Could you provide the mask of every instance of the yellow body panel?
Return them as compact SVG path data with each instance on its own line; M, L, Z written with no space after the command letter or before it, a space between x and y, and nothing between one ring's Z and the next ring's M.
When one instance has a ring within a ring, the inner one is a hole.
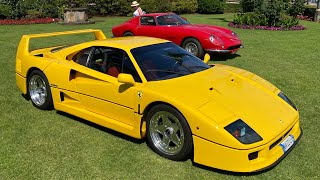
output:
M34 68L43 72L47 78L51 87L52 97L55 109L69 113L100 125L120 132L135 138L144 138L146 133L146 123L144 118L151 106L160 103L168 104L180 111L187 121L193 136L194 154L194 162L220 169L243 172L255 171L271 165L284 155L279 146L279 138L284 138L290 134L297 138L301 136L298 112L278 96L280 90L268 82L254 74L244 70L224 65L217 65L207 70L173 79L147 82L142 72L129 50L139 47L168 42L160 39L144 37L130 37L106 39L103 33L99 30L80 30L63 32L29 35L23 36L19 45L16 62L16 83L23 94L27 94L27 81L28 75ZM71 58L78 52L91 46L105 46L124 50L128 55L142 81L133 83L120 83L124 81L132 82L126 75L116 78L75 63ZM96 40L68 47L56 52L49 51L54 47L41 49L29 52L29 39L78 33L95 33ZM241 118L264 139L252 144L242 144L223 128ZM259 151L258 159L248 160L248 154ZM269 150L270 145L278 142L273 149Z

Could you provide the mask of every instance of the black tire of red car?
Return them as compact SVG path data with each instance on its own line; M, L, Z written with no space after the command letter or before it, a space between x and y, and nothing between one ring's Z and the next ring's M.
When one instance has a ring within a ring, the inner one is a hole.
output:
M172 160L179 161L184 160L188 158L193 149L192 135L189 127L184 117L179 111L172 107L164 104L160 104L155 106L151 108L146 118L147 122L147 137L148 145L157 153L162 156Z
M134 34L132 32L128 31L123 34L124 38L126 36L134 36Z
M33 70L28 77L27 84L28 95L30 98L33 105L39 109L44 110L49 110L53 109L53 103L50 86L48 81L46 77L42 72L38 70Z
M181 46L181 47L198 57L201 58L204 56L204 51L200 42L195 38L188 38L184 40Z

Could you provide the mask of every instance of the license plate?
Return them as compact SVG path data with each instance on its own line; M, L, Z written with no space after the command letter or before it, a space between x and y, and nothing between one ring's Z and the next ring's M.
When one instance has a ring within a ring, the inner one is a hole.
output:
M294 143L295 142L294 137L293 135L289 135L287 138L282 141L280 145L285 153L288 149L290 149L290 148Z

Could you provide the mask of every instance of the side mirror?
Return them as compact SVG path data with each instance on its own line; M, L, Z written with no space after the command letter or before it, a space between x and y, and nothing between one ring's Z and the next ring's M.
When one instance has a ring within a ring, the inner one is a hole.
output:
M211 58L209 54L207 52L204 57L204 63L208 64L208 62L209 62Z
M120 73L118 76L118 82L124 83L126 84L130 84L134 86L136 82L135 81L133 78L134 77L130 74Z

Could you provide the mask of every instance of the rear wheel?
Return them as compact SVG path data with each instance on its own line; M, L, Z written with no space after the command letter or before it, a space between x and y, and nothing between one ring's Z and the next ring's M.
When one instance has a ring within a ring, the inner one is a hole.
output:
M122 35L125 36L134 36L134 34L133 33L128 31L129 32L126 32Z
M192 137L191 132L188 125L186 121L179 111L167 105L155 105L149 112L147 116L147 140L152 149L157 153L169 159L178 161L186 159L190 154L193 148Z
M42 72L38 70L35 70L29 75L28 80L28 95L29 95L33 105L38 108L44 110L48 110L53 108L53 102L50 88L49 83L46 77Z
M189 38L185 40L182 44L182 48L183 48L189 52L200 58L202 58L204 55L204 51L202 47L200 42L196 39L194 38Z

